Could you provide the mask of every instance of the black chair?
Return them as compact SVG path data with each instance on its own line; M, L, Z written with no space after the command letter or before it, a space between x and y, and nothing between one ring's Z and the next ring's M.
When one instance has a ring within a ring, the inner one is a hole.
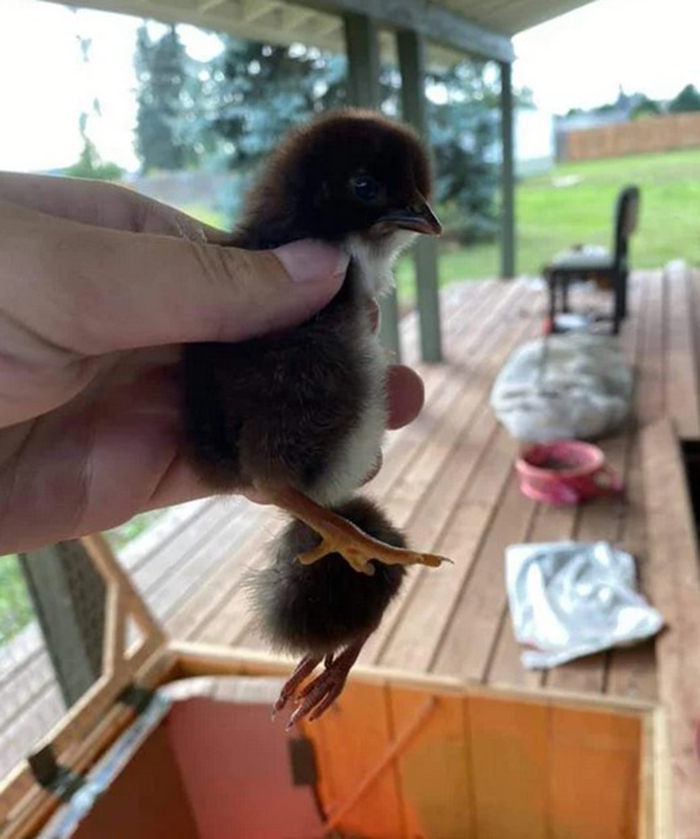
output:
M597 281L600 285L611 289L613 294L612 315L597 317L595 321L610 320L613 334L619 333L621 323L627 316L628 254L629 239L637 227L640 197L639 189L635 186L627 186L618 197L615 216L615 230L614 249L612 255L603 247L589 246L578 246L560 255L544 268L544 274L549 290L549 320L551 332L563 331L557 328L557 314L569 312L569 288L572 283L593 280Z

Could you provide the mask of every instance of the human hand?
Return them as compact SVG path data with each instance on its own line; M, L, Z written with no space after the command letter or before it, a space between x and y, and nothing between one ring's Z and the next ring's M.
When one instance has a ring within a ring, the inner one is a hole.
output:
M139 512L200 497L207 491L181 455L179 384L175 375L180 343L204 340L240 340L301 322L332 299L343 279L346 263L335 250L319 243L299 242L274 251L250 252L222 246L227 236L165 206L122 188L96 182L0 174L0 553L23 550L115 526ZM420 378L406 367L393 367L388 377L389 428L402 427L417 415L424 399Z

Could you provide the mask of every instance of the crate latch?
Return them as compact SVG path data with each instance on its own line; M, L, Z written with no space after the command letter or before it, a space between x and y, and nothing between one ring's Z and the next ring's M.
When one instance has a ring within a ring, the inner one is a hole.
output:
M118 701L132 709L139 716L145 712L150 705L155 695L155 691L131 682L118 696Z

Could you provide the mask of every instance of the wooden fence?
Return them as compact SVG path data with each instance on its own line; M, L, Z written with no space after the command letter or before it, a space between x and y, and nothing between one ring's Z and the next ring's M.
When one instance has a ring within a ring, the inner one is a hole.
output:
M633 122L588 129L573 130L566 133L560 146L562 159L570 161L578 161L637 154L661 152L692 147L700 147L700 113L682 113L655 117L646 117Z

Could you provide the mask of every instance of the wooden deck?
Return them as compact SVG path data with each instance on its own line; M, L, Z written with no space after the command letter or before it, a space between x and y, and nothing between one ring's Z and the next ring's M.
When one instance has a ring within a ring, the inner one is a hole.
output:
M513 470L515 444L497 423L488 403L493 377L516 346L539 332L546 303L542 288L528 281L468 283L452 286L442 297L447 364L430 366L417 364L417 322L411 317L404 322L405 358L419 369L426 382L427 407L414 424L389 436L383 469L368 488L417 547L452 556L455 566L411 571L401 595L363 651L362 664L417 673L434 673L495 685L655 699L657 692L654 644L589 657L543 674L523 670L507 612L503 556L508 544L526 541L606 539L625 546L638 558L642 586L645 582L647 541L638 428L665 415L672 417L682 438L700 439L699 357L695 339L700 323L700 273L673 267L663 271L636 272L631 283L630 316L623 335L624 348L637 371L635 420L626 432L602 444L612 465L625 476L629 491L626 503L599 502L580 509L554 509L534 504L519 494ZM263 564L267 539L282 525L278 513L237 499L198 501L169 512L164 520L122 554L123 564L170 635L179 639L263 650L239 581L247 569ZM35 630L30 628L11 650L12 668L0 669L0 775L12 767L63 710L53 683L49 662Z

